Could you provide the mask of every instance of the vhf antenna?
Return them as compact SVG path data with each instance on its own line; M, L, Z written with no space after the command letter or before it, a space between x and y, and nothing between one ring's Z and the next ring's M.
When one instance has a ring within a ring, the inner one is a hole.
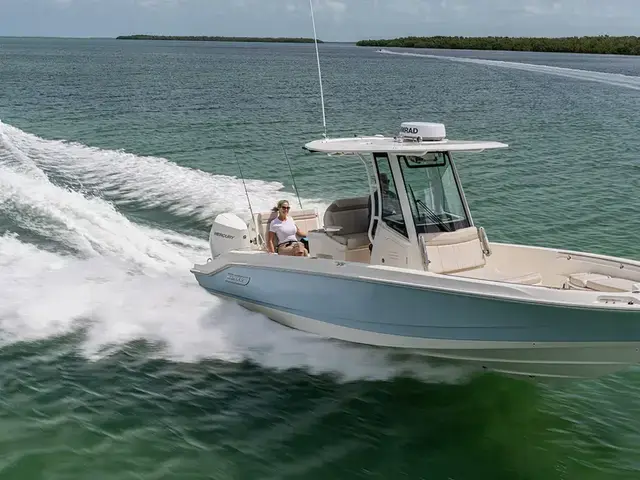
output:
M324 100L322 78L321 74L320 59L319 55L317 37L313 6L312 0L309 0L313 27L315 48L316 52L317 63L319 79L322 109L322 113L324 132L324 138L327 139L327 128L326 121Z

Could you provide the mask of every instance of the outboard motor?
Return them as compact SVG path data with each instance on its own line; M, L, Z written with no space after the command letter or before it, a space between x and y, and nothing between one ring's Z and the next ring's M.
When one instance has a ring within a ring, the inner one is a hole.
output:
M209 241L212 257L214 258L231 250L244 250L250 248L250 241L248 228L245 222L237 216L231 213L222 213L216 217L211 228Z

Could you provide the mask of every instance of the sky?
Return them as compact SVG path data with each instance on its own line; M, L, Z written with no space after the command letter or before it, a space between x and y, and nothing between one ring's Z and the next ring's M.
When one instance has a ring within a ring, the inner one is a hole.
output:
M618 35L640 35L640 0L313 0L319 39L330 41L354 41L367 38L392 38L411 35L449 35L482 36L490 35L527 36ZM0 0L0 36L112 37L129 34L255 36L313 36L308 0Z

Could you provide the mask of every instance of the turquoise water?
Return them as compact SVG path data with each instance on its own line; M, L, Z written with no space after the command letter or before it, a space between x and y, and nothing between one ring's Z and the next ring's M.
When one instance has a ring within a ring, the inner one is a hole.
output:
M313 45L231 44L94 40L0 39L0 420L0 478L219 478L602 479L640 476L640 370L567 385L540 385L493 375L471 375L461 368L370 348L347 346L292 331L201 291L187 269L208 256L207 237L211 219L217 212L249 213L235 158L241 163L254 209L267 209L281 198L295 199L283 148L290 157L303 204L322 207L336 197L365 192L363 167L353 159L329 159L304 153L301 145L323 134ZM640 104L640 58L494 52L400 51L382 53L349 45L322 44L321 50L329 135L394 134L402 121L444 121L450 138L501 140L511 149L456 157L475 220L493 240L568 247L640 259L640 144L637 115Z

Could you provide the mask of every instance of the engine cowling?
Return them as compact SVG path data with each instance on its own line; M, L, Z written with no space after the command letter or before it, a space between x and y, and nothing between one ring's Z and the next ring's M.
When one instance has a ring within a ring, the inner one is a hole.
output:
M241 250L250 248L250 241L248 228L245 222L237 216L231 213L222 213L215 218L210 233L209 241L212 258L232 250Z

